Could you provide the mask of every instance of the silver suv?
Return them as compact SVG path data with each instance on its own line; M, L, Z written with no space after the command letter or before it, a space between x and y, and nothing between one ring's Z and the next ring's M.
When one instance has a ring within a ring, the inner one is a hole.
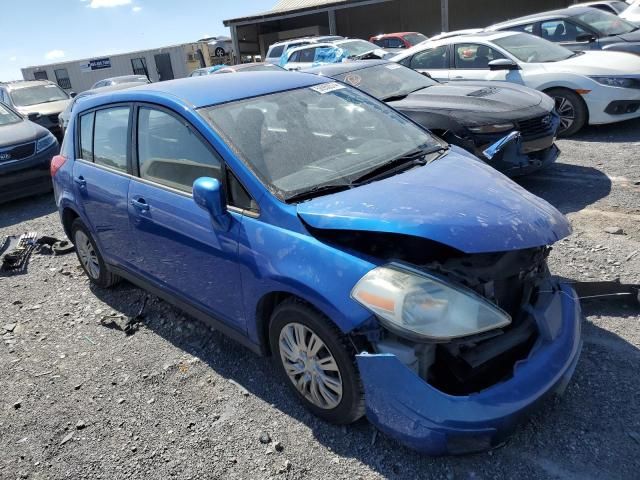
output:
M65 110L72 97L76 97L74 93L70 96L56 84L50 81L38 80L34 81L20 81L4 83L0 83L0 101L11 107L24 117L48 129L61 140L62 132L58 119L59 114Z

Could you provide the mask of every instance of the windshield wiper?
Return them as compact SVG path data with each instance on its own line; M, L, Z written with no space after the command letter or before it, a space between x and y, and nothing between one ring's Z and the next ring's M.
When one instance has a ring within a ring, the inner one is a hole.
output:
M342 183L340 184L330 184L320 185L312 188L292 195L285 198L286 203L295 203L319 196L342 191L352 188L352 184L348 183Z
M392 95L388 97L383 98L382 101L386 102L403 100L404 99L409 95L430 87L433 85L427 85L410 91L406 93L400 93Z
M399 157L393 159L366 172L353 180L353 185L359 185L379 179L381 177L391 175L415 166L423 166L430 162L425 158L429 155L447 150L447 146L438 145L430 148L418 148L407 153Z

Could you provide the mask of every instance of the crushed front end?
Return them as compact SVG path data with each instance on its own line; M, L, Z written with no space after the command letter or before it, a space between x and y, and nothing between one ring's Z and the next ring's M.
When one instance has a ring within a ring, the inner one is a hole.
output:
M486 153L488 148L505 138L509 133L508 131L498 132L490 132L483 130L487 126L467 126L467 131L455 133L451 131L446 133L443 137L448 142L464 148L509 177L515 177L529 174L547 167L556 161L561 153L555 142L560 123L560 119L557 113L552 112L530 118L513 122L513 131L520 132L520 137L517 142L513 142L490 157Z
M540 247L503 253L462 255L409 267L417 276L421 274L482 298L494 306L511 321L499 327L464 336L449 338L430 338L394 328L392 324L379 320L358 332L369 347L356 357L365 389L367 413L370 420L389 436L412 448L432 455L459 454L489 449L502 444L520 418L549 393L562 393L573 373L581 350L580 326L581 313L578 299L573 290L550 275L546 263L549 248ZM363 298L383 304L368 292ZM435 302L423 295L419 302ZM476 311L468 306L461 311Z

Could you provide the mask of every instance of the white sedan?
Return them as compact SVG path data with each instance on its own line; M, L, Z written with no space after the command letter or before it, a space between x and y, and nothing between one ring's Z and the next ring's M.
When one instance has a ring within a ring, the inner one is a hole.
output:
M560 135L569 136L577 132L585 125L607 124L640 117L640 57L628 53L605 51L573 52L561 46L527 33L511 32L482 32L471 35L449 37L436 41L423 42L395 56L391 60L427 74L440 81L470 80L486 80L507 81L521 84L543 91L555 99L557 111L561 117Z
M620 14L620 17L637 25L640 25L640 0L636 0L625 10Z

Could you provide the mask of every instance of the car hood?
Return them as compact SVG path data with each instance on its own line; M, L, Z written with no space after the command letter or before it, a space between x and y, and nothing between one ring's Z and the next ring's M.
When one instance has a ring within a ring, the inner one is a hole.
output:
M547 71L575 73L581 74L586 76L595 75L603 75L610 74L615 75L628 74L637 75L640 70L640 57L631 53L608 51L585 51L581 54L562 61L546 63L542 64Z
M13 145L17 145L29 142L46 135L48 130L30 121L25 120L23 121L7 125L0 126L0 147L4 147Z
M548 110L552 110L554 106L553 102L544 94L535 90L519 85L493 82L473 82L458 81L450 83L435 85L410 94L403 100L388 102L392 107L402 111L413 110L433 110L455 116L459 116L461 120L469 122L480 119L500 119L527 116L528 110L539 106L544 102ZM517 113L514 115L504 115L510 113Z
M616 37L625 41L630 42L640 42L640 29L625 34L619 35Z
M571 229L565 217L551 205L525 190L486 164L474 159L456 146L445 156L424 166L378 181L348 190L316 198L297 205L298 214L306 224L317 229L364 231L409 235L434 241L470 254L508 251L549 245L571 234Z
M29 106L19 107L17 105L16 110L17 110L24 115L27 115L31 113L40 113L41 115L45 115L58 114L65 110L71 99L66 99L53 102L46 103L33 105Z

